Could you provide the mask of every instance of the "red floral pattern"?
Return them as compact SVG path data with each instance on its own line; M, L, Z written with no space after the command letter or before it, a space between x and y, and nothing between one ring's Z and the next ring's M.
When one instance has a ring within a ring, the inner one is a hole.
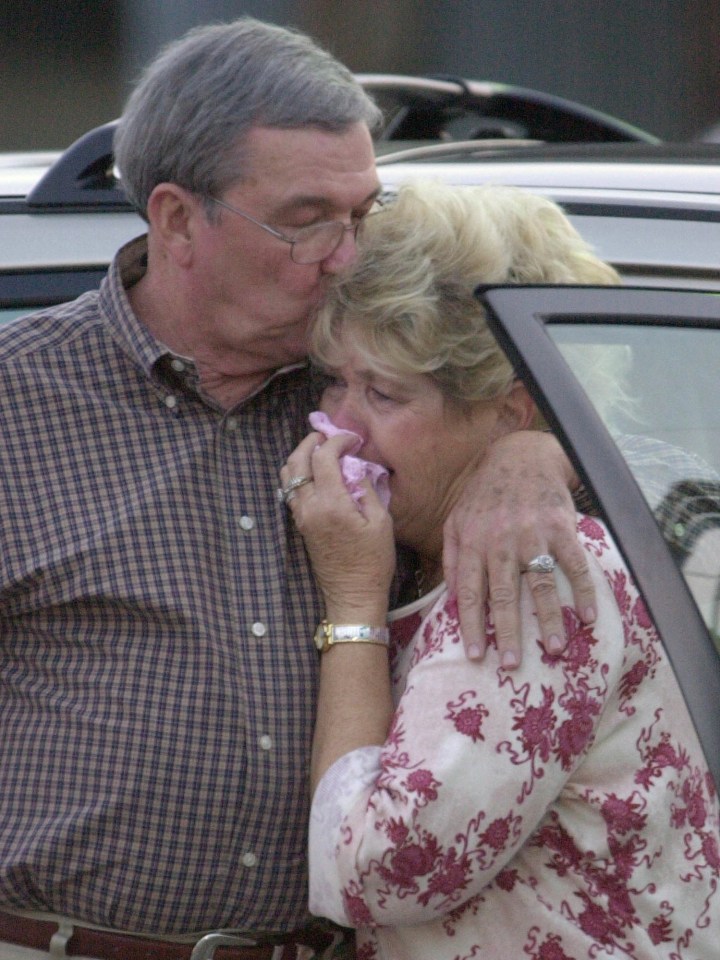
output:
M720 951L720 836L718 800L679 690L646 611L602 524L582 517L578 531L596 569L600 616L592 628L581 623L569 605L563 611L570 644L561 657L546 655L538 642L530 598L523 596L524 662L517 672L499 670L491 629L488 655L481 665L464 659L455 604L442 598L417 626L411 643L400 621L393 662L396 711L372 787L355 788L349 773L342 819L332 827L337 838L333 863L325 864L343 891L344 915L333 918L358 927L359 959L427 960L510 957L537 960L581 960L611 956L709 960Z

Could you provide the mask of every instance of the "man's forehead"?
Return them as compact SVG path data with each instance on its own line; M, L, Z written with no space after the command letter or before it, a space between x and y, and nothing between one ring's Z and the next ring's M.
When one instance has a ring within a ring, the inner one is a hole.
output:
M293 208L335 206L339 194L352 193L351 206L373 201L380 190L371 138L365 124L356 124L344 131L335 133L312 127L283 129L255 126L249 131L245 143L245 175L238 186L272 195L281 205ZM349 197L342 196L343 205Z
M324 210L330 211L334 208L335 204L329 196L324 194L310 194L298 193L283 197L277 204L277 210L281 213L290 213L307 209L323 211ZM369 206L374 202L381 190L380 184L353 204L358 207Z

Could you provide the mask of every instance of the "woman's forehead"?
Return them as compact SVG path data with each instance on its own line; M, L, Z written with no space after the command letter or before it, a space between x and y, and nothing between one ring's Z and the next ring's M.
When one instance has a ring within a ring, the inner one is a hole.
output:
M378 378L389 379L406 379L413 372L401 368L399 364L392 362L379 346L375 348L368 337L363 336L361 328L355 324L349 324L340 329L331 342L324 345L320 357L323 368L337 370L351 366L355 375L370 382Z

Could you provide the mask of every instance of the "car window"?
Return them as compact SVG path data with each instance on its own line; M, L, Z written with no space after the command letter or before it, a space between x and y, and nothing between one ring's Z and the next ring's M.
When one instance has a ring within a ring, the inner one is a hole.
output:
M3 325L13 320L30 312L29 310L6 309L0 309L0 325Z
M606 322L605 316L580 323L550 323L546 328L608 428L648 503L710 631L720 649L720 376L720 330L686 324Z
M84 292L98 288L107 270L104 266L88 266L68 269L48 268L39 267L31 270L16 270L0 271L0 326L44 307L72 300Z

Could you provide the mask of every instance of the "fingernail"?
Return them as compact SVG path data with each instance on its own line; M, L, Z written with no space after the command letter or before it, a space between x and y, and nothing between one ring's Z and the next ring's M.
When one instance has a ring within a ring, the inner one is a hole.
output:
M510 669L517 667L519 661L515 651L505 651L502 656L501 663L503 668Z
M584 612L584 619L586 623L591 623L595 621L596 617L596 609L592 606L588 606Z
M482 652L481 647L477 644L473 643L468 646L467 651L467 655L469 659L478 660L482 658Z
M556 655L562 652L563 648L563 644L559 636L555 635L551 635L548 639L548 650L551 654Z

